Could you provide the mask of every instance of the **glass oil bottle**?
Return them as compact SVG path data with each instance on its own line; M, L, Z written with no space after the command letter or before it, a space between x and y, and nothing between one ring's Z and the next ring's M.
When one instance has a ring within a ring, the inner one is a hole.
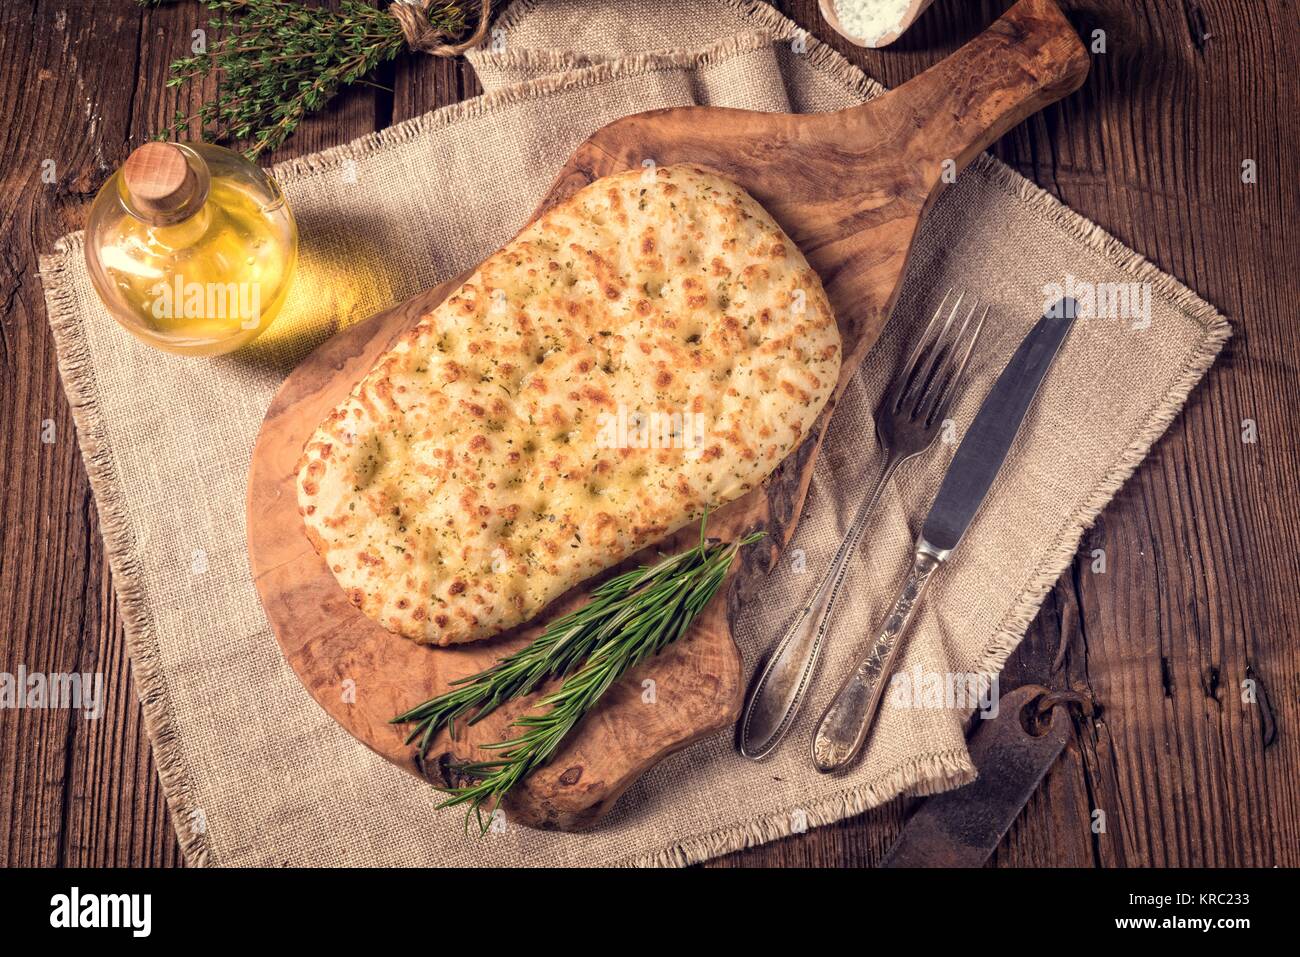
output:
M138 148L100 190L92 207L85 240L86 263L96 292L117 321L132 334L150 345L181 355L213 355L227 353L246 345L270 325L287 296L297 257L297 227L279 186L262 169L238 154L214 145L152 142Z

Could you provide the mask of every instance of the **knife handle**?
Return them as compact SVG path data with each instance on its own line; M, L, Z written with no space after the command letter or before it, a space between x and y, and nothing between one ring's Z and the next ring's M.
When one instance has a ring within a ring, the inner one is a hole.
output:
M946 553L933 549L923 539L918 545L906 580L889 614L866 654L853 669L820 719L812 741L812 759L818 771L825 773L845 768L859 754L873 724L903 639L932 575L946 557Z

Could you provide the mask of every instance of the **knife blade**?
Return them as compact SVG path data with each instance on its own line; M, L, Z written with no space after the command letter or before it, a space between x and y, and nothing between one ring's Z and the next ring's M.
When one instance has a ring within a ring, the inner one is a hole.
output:
M946 554L956 548L983 502L1007 455L1028 410L1071 329L1077 312L1077 303L1072 299L1062 299L1042 317L1020 344L988 394L950 464L921 531L921 538L936 552Z

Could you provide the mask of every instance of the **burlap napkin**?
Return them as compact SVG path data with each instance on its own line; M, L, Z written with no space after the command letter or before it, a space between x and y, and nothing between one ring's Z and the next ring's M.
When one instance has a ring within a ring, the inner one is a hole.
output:
M252 442L272 394L292 365L337 328L462 271L509 238L534 207L562 160L592 131L616 117L649 108L695 103L802 112L842 108L880 88L764 4L725 0L670 0L661 3L525 0L500 16L490 51L472 56L489 94L275 169L302 226L302 265L287 310L263 339L239 355L215 360L178 359L142 346L118 328L95 300L85 273L80 234L67 236L42 263L49 315L127 626L130 651L163 782L188 861L220 865L683 864L853 814L907 791L929 792L966 782L973 773L962 735L968 707L889 708L863 762L847 777L819 777L805 756L811 722L900 581L918 520L980 399L1056 283L1101 291L1132 287L1146 307L1130 318L1096 319L1077 325L959 558L933 583L902 667L912 675L997 672L1090 523L1166 427L1229 333L1226 321L1184 287L1008 169L986 157L965 173L936 206L924 228L894 321L836 413L793 550L737 622L737 637L750 667L767 650L831 553L878 462L869 416L904 344L950 287L978 294L995 310L946 444L902 472L886 494L851 574L818 691L787 743L761 766L738 757L726 733L684 751L644 776L594 834L567 835L510 827L481 839L463 836L459 811L433 812L438 794L353 741L309 698L278 652L249 578L243 525L245 478Z

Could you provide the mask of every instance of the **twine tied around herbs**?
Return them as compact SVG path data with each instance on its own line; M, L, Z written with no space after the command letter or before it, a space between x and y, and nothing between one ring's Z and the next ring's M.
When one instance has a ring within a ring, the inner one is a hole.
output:
M431 25L425 13L435 0L395 0L388 8L388 13L398 21L408 46L413 50L440 57L453 57L479 45L487 33L491 11L492 0L481 0L479 20L473 33L460 43L444 43L446 35Z

